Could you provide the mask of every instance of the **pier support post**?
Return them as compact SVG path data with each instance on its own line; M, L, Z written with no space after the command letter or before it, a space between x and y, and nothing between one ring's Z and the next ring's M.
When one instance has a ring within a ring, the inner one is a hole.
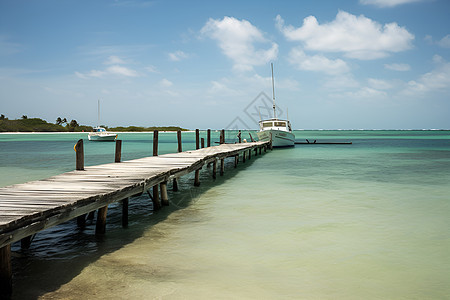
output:
M79 139L74 148L74 149L76 152L76 170L84 170L84 154L83 139Z
M256 157L258 154L258 148L254 148L255 154Z
M153 204L153 210L155 211L160 209L161 208L161 204L159 198L159 190L158 185L154 185L156 186L153 186L153 196L152 200Z
M208 129L207 132L207 147L210 147L211 145L211 129Z
M262 153L262 149L263 148L259 147L259 155L263 154Z
M195 172L194 186L198 187L199 186L200 186L199 174L200 170L201 169L197 169Z
M235 155L234 159L235 158L234 168L237 168L238 163L239 159L239 155Z
M223 176L224 174L224 159L223 157L220 161L220 176Z
M216 179L217 161L215 158L213 162L213 166L212 175L213 179Z
M181 134L181 130L178 130L177 133L178 148L178 152L182 152L182 143Z
M116 140L115 147L115 163L117 163L121 162L121 154L122 144L122 140Z
M251 149L249 149L248 152L248 158L250 161L251 157Z
M154 130L153 139L153 156L158 156L158 130Z
M243 153L243 163L247 162L246 161L246 154L245 156L246 152L246 151L241 152Z
M199 129L197 129L195 130L196 144L196 150L200 149L199 148Z
M122 207L122 226L123 228L127 228L128 226L128 212L129 198L126 198L121 201Z
M179 191L178 190L178 185L177 178L175 178L173 179L172 190L175 192Z
M12 292L12 278L11 255L11 248L10 244L7 245L0 248L0 299L10 299Z
M86 218L87 214L84 214L77 217L77 224L78 228L82 228L81 229L85 227L86 223Z
M26 237L22 239L21 240L21 248L24 249L29 249L31 245L32 240L34 235L31 235Z
M106 220L108 207L107 205L98 209L96 227L95 235L100 235L105 234L106 230Z
M167 181L160 183L161 195L161 204L164 206L169 206L169 203L167 189Z

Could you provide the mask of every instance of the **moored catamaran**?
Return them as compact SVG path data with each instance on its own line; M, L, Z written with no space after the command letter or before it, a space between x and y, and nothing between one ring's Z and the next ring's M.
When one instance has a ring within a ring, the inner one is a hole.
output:
M272 76L273 102L273 118L259 121L260 130L257 134L259 141L272 141L272 147L289 147L295 145L295 136L292 130L290 122L288 119L284 120L276 117L276 107L275 100L274 83L273 68L273 64L271 64Z

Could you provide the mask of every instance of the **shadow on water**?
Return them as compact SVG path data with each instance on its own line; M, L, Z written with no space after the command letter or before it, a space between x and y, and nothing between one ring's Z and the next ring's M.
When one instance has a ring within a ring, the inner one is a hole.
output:
M104 255L116 251L143 236L144 232L156 224L167 219L171 213L188 207L203 194L213 187L225 182L235 176L239 171L249 167L255 159L253 155L251 160L244 163L240 160L238 167L234 169L234 158L228 158L225 162L225 171L224 176L219 176L219 163L216 180L211 178L212 166L204 166L200 174L201 186L193 187L194 177L194 172L178 179L179 192L172 191L172 182L168 186L168 193L170 205L153 213L151 200L147 194L130 198L129 203L129 223L127 228L122 228L121 221L122 214L121 203L116 203L109 205L108 210L106 234L102 236L95 236L95 220L88 220L84 229L77 228L76 219L72 220L38 233L33 240L29 249L21 249L20 242L12 244L13 288L13 299L36 299L50 292L56 291L63 285L69 282L81 273L83 269Z

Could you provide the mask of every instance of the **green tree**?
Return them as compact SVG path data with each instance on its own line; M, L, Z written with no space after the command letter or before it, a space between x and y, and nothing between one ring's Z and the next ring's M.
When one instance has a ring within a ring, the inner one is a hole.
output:
M65 118L63 119L62 120L61 124L65 124L63 123L67 124L67 119Z
M28 119L27 115L22 115L22 119Z
M56 124L59 125L61 125L62 121L61 117L58 117L56 120Z
M71 120L69 126L74 128L79 126L79 125L76 120Z
M5 116L6 115L2 114L1 113L0 120L5 120Z

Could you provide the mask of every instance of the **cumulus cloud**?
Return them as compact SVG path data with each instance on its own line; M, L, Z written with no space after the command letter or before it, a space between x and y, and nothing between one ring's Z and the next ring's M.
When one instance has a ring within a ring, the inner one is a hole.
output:
M288 40L303 42L305 49L315 51L344 53L348 57L363 60L371 60L385 57L392 53L404 51L411 48L414 35L408 32L405 28L401 27L395 23L390 23L382 25L362 15L358 16L353 15L344 11L339 11L335 20L329 23L320 24L314 16L310 16L304 19L302 27L296 28L291 25L285 26L283 19L278 15L276 19L278 29L281 31Z
M113 56L109 56L107 60L104 63L104 64L109 65L121 64L125 64L125 61L124 61L120 58L117 56L115 56L111 55Z
M419 79L408 82L408 88L407 93L425 92L429 92L439 90L450 89L450 63L446 61L440 56L436 55L433 59L436 65L435 69L423 75Z
M374 89L379 90L383 90L392 89L393 87L393 85L389 82L385 80L372 78L369 78L368 81L369 86Z
M182 51L178 50L178 51L170 53L169 54L169 59L172 61L179 61L188 57L188 55Z
M232 60L234 64L234 69L241 71L245 71L252 70L253 66L263 65L276 58L278 53L278 45L272 42L270 48L266 49L261 48L257 48L257 43L265 44L270 43L259 29L246 20L239 20L232 17L225 17L221 20L210 19L201 30L201 34L217 41L219 46L224 54Z
M386 64L383 66L387 69L397 71L409 71L411 68L409 64L399 64L395 63L393 64Z
M361 0L359 1L361 4L368 5L373 5L379 7L392 7L404 4L407 4L417 2L423 2L426 0Z
M290 51L288 61L302 70L312 71L323 72L330 75L335 75L345 73L349 71L349 68L346 62L340 59L333 60L326 57L322 55L317 55L307 56L301 48L295 48Z
M439 46L446 48L450 48L450 34L448 35L447 35L441 39L438 43Z

